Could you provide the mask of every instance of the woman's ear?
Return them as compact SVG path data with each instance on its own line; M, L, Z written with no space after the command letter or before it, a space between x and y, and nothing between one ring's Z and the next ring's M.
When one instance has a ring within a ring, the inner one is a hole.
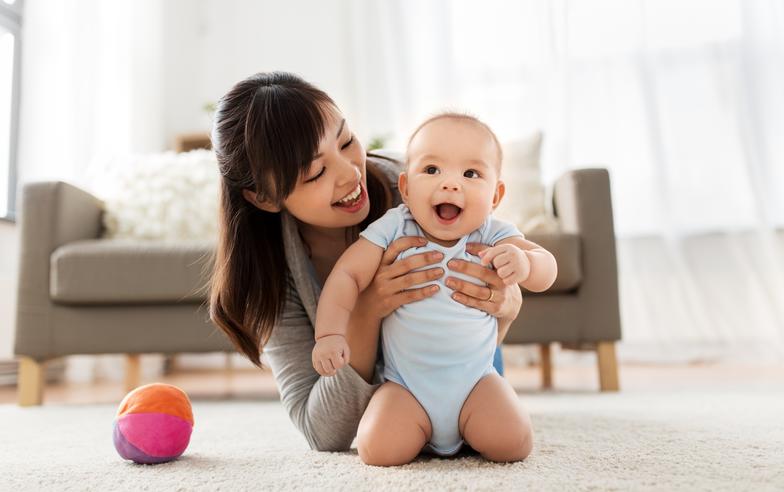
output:
M496 189L493 200L493 205L492 203L493 211L497 207L503 197L505 193L505 186L504 181L498 180L496 187Z
M408 204L407 180L407 176L406 172L400 172L398 179L398 190L401 196L402 201L406 204Z
M242 192L243 197L250 203L262 210L268 212L277 213L281 211L281 207L278 206L266 199L262 200L257 200L256 194L252 191L248 189L243 189Z

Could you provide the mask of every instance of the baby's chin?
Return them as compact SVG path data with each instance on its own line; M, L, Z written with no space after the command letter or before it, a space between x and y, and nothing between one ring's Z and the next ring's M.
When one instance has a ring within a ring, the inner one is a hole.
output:
M438 223L437 219L431 217L426 220L421 220L416 217L414 217L419 225L431 240L434 239L443 242L454 242L474 231L479 228L480 224L474 227L472 225L463 223L458 219L455 223L447 225Z

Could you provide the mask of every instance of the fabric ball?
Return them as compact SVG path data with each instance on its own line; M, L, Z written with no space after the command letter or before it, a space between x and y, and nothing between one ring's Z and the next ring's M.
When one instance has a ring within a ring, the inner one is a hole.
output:
M139 387L128 393L120 404L114 423L113 439L115 448L122 458L143 464L155 464L171 461L180 456L188 446L194 423L191 404L187 394L181 389L175 386L161 383L154 383Z

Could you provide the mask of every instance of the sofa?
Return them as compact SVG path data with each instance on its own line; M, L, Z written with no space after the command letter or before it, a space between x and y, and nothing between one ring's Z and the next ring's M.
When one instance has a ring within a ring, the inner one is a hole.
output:
M168 242L102 239L102 201L82 189L61 181L24 183L19 200L20 251L15 346L15 353L19 360L19 405L40 405L43 399L45 362L49 360L75 354L127 354L126 386L130 389L139 383L139 354L156 353L168 354L235 351L224 335L210 321L205 301L214 245L207 242ZM541 350L543 388L553 387L550 345L557 342L566 349L595 351L601 391L618 391L619 385L614 342L621 340L616 257L609 175L605 169L579 169L567 172L553 184L553 207L559 226L558 233L526 236L554 253L560 269L554 285L544 293L524 292L522 314L511 326L504 344L536 344Z

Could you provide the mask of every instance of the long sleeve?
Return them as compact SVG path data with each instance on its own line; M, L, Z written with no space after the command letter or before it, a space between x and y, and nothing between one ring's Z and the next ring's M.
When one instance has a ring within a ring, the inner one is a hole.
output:
M282 230L289 273L287 277L287 300L282 314L263 350L264 357L271 368L280 393L281 400L293 423L302 433L312 449L323 451L341 451L350 449L361 418L373 394L380 385L382 372L377 362L374 384L369 384L348 364L331 377L321 377L312 366L312 351L315 344L314 323L320 289L310 268L306 250L301 241L295 220L285 210L282 214ZM395 161L368 157L368 162L374 163L389 180L395 206L401 202L396 183L399 166ZM381 347L379 343L377 356L381 357Z
M315 344L313 327L301 301L290 280L288 288L287 303L280 319L263 351L275 377L283 404L295 426L302 432L311 448L320 451L342 451L350 449L361 418L373 394L380 384L369 384L348 364L331 377L321 377L312 366L311 354Z

